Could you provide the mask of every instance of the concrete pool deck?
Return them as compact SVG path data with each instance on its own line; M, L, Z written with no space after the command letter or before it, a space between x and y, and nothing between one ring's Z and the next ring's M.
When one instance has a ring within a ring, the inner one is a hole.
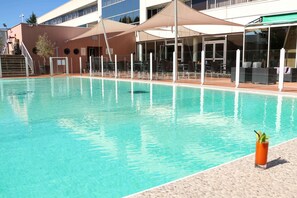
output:
M129 196L129 198L146 197L219 197L269 197L287 197L297 197L297 139L295 139L271 148L269 150L268 162L267 169L254 168L254 154L248 156L227 164L222 165L188 177L142 192Z

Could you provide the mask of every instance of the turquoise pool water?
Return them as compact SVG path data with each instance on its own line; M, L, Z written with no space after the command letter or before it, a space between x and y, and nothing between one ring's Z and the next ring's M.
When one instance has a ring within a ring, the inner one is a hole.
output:
M253 129L261 129L271 136L271 145L275 145L290 139L297 137L297 104L296 99L279 96L271 96L182 87L90 79L70 78L54 78L48 79L0 80L0 197L10 198L21 197L72 197L121 197L178 179L230 161L254 152L255 136Z

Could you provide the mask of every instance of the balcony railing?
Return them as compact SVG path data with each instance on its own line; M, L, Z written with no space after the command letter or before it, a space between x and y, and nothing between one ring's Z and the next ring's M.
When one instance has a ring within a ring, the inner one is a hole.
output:
M221 7L231 5L237 4L250 2L255 1L264 1L262 0L207 0L207 9L209 9Z

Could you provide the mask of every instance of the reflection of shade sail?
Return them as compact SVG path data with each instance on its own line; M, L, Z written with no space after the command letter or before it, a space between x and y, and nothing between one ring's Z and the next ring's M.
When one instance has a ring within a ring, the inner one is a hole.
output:
M123 32L135 27L134 25L127 24L114 21L107 19L102 19L93 27L88 31L78 36L71 39L69 40L75 40L79 39L93 36L97 35L104 34L104 32L102 26L102 22L104 23L105 31L106 33L110 33Z
M177 1L178 15L178 24L179 26L184 25L217 25L238 26L242 26L242 25L234 23L213 17L200 12L193 9L189 7L183 3L179 1ZM174 17L175 19L174 10L174 1L171 2L171 3L167 5L164 9L154 16L143 23L120 34L118 35L121 35L137 31L152 29L160 27L165 27L174 26Z

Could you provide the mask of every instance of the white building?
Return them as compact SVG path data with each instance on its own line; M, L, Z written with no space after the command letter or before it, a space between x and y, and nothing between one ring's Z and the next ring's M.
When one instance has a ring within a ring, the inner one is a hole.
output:
M86 27L91 26L96 23L97 23L99 16L101 16L101 1L95 0L70 0L70 1L62 5L40 17L37 20L38 24L59 25L63 26L82 27Z

